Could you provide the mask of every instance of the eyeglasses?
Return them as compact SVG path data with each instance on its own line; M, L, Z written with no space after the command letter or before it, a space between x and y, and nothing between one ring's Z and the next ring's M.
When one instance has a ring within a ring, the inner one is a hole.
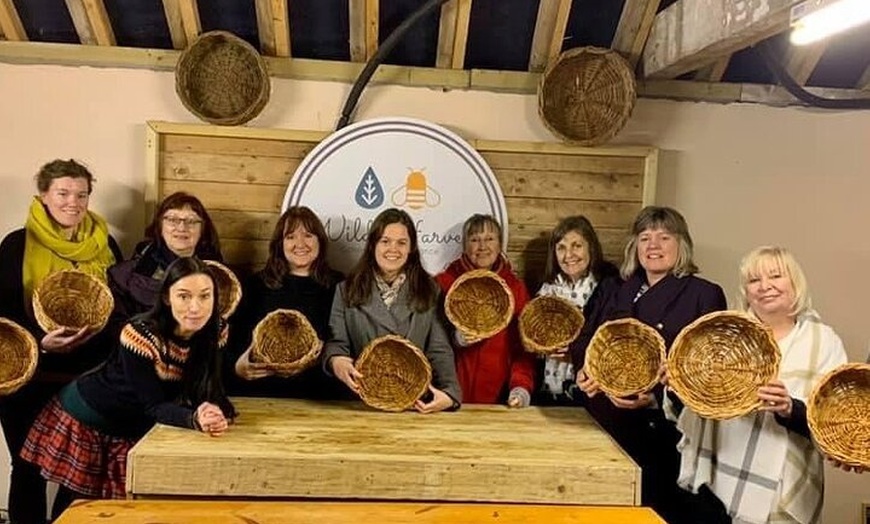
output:
M181 227L182 225L186 228L191 229L202 225L203 221L197 218L164 217L163 220L164 223L169 225L173 228L177 229Z

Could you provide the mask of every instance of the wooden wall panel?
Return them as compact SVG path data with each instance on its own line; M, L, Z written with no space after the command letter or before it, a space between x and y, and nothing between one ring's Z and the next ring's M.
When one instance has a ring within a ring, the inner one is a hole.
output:
M471 141L491 167L504 193L508 215L509 240L506 250L517 270L532 287L536 286L546 260L548 234L560 218L582 213L592 222L599 234L605 255L616 263L620 262L630 223L642 206L652 202L656 172L656 150L648 147L580 148L559 144ZM238 128L217 128L212 126L171 124L154 122L148 125L149 168L151 172L148 209L166 194L180 189L197 195L210 211L218 229L225 257L229 263L243 271L260 268L268 256L268 240L278 217L286 188L299 164L325 134L313 132Z

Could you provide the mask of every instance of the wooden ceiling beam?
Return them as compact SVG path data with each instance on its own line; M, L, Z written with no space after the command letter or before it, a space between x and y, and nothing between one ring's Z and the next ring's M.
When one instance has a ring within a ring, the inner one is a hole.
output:
M649 38L643 52L644 74L646 78L659 79L669 79L699 68L712 61L749 46L787 29L791 7L797 4L802 0L679 0L656 15Z
M626 0L620 18L612 43L611 48L623 54L633 69L637 66L650 33L661 0Z
M732 55L730 54L720 58L697 71L693 78L695 81L714 82L720 82L726 71L731 59Z
M365 40L366 60L371 59L377 51L379 44L379 14L380 0L365 0Z
M173 48L181 50L187 47L188 42L183 23L179 0L162 0L164 11L172 42Z
M442 5L437 48L436 63L437 68L463 69L465 57L472 0L451 0Z
M28 36L24 28L16 8L12 0L0 0L0 34L5 40L16 41L28 41Z
M112 46L116 45L116 39L103 0L65 0L66 5L82 44L89 45Z
M197 0L178 0L180 9L182 22L186 39L188 43L193 42L199 35L202 32L201 23L198 7Z
M272 20L273 29L275 37L275 52L278 57L291 57L291 47L288 0L271 0Z
M348 5L349 35L350 58L352 62L366 62L366 23L365 0L349 0Z
M255 0L255 7L257 22L261 54L265 56L276 56L276 49L275 28L272 22L272 4L271 0Z
M464 69L464 64L468 38L472 0L454 0L457 4L457 13L453 45L452 62L451 67L454 69Z
M549 62L560 54L563 44L567 23L573 0L542 0L539 5L530 54L529 65L529 71L540 72L544 70Z
M827 48L829 40L825 39L811 44L800 46L790 46L785 59L787 70L792 77L799 85L804 86L807 82L824 53Z

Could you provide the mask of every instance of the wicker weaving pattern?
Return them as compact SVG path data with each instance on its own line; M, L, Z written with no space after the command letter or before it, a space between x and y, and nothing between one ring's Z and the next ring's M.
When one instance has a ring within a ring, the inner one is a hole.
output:
M671 347L668 360L669 385L684 403L699 415L705 418L723 420L747 414L761 405L757 395L758 388L766 384L778 375L780 351L770 329L755 318L745 313L734 311L719 311L702 316L681 331Z
M553 296L538 296L530 301L523 309L519 317L519 329L523 345L527 351L535 353L548 354L558 349L566 347L578 336L585 322L581 309L566 299Z
M563 139L579 145L589 146L601 144L611 139L623 128L629 117L636 101L636 90L634 74L628 63L614 50L591 47L580 47L563 52L547 69L541 79L538 91L538 112L547 128Z
M854 363L843 365L831 371L815 386L808 403L807 412L809 427L815 441L824 454L848 466L870 468L870 364L859 364Z
M0 365L0 396L12 394L28 382L35 372L38 359L38 348L37 343L33 336L25 329L11 320L0 318Z
M584 366L585 373L596 381L603 392L615 397L626 397L650 390L657 383L660 366L665 357L665 342L655 329L633 318L624 318L606 322L597 329L587 348Z
M232 270L226 266L218 262L211 260L202 261L211 268L218 288L218 296L219 302L218 307L222 318L226 319L230 317L236 309L242 297L242 290L240 282Z
M450 322L465 335L479 339L491 337L508 326L514 313L515 304L513 294L505 281L493 271L479 269L466 272L456 279L447 292L445 300L445 313Z
M257 116L265 106L270 96L270 79L263 59L255 48L245 41L228 32L222 31L211 31L202 34L182 53L176 66L176 91L185 107L201 120L220 125L240 125Z
M63 270L51 274L42 281L33 294L33 310L36 321L46 333L62 327L77 329L88 327L91 332L98 332L105 326L114 307L113 297L107 285L101 280L89 274L76 270Z
M315 363L322 350L323 345L307 318L301 313L295 310L285 309L279 309L271 312L258 323L253 332L253 348L251 354L251 362L260 362L268 364L268 368L286 375L293 375L305 370Z
M407 339L392 334L373 339L363 350L355 363L355 367L363 376L360 380L360 397L367 405L385 411L399 412L410 408L425 393L432 378L431 366L423 352Z

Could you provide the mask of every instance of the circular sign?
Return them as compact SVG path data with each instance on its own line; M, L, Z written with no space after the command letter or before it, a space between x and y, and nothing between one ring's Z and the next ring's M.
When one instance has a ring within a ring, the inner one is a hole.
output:
M322 220L330 241L328 258L331 266L343 272L349 271L362 253L370 224L381 211L393 207L405 210L413 219L417 229L419 248L425 269L434 275L462 253L462 223L475 213L492 215L503 227L502 245L507 245L507 214L503 194L493 173L480 154L455 133L433 123L407 118L381 118L354 123L327 137L306 156L292 178L284 199L282 211L291 206L304 205L312 209Z

